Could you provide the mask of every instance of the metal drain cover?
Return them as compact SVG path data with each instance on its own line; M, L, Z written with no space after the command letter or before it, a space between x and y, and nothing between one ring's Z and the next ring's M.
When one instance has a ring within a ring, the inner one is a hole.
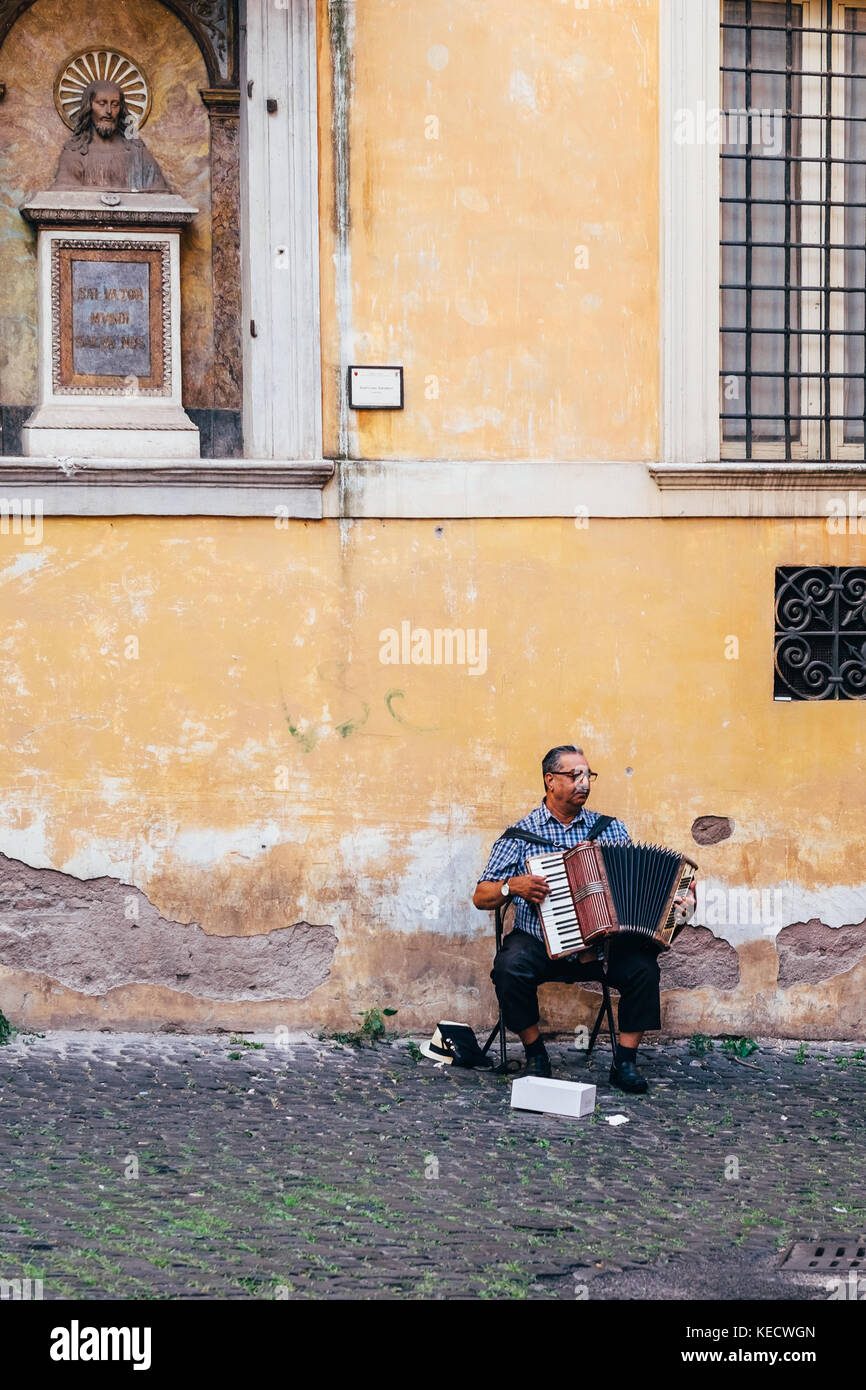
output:
M857 1237L831 1236L816 1242L798 1241L790 1248L780 1266L783 1269L808 1272L845 1271L866 1268L866 1235Z

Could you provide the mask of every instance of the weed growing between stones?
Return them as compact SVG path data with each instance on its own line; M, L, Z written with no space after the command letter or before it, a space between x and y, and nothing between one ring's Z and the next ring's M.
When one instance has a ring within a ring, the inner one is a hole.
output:
M360 1029L348 1032L319 1033L318 1038L323 1041L332 1041L355 1047L362 1047L366 1042L372 1045L388 1040L386 1018L396 1015L398 1011L392 1008L373 1007L361 1013L362 1023Z
M229 1038L229 1045L236 1047L240 1046L248 1050L262 1050L264 1047L264 1043L247 1040L240 1035L232 1034ZM228 1053L228 1060L239 1060L243 1056L242 1052L234 1051Z
M758 1045L753 1039L742 1037L738 1039L728 1038L721 1043L721 1050L729 1057L744 1059L748 1057L758 1050Z

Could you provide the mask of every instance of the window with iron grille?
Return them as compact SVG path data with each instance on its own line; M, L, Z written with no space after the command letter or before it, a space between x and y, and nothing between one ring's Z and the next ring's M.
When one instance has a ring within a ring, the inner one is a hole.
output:
M776 568L775 641L775 698L786 700L866 699L866 567L797 566Z
M756 459L863 460L866 453L866 7L825 0L723 0L721 96L721 453L724 458Z

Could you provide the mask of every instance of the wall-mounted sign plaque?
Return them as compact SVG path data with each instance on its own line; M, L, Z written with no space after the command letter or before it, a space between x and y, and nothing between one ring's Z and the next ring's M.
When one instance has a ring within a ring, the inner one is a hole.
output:
M349 365L348 373L349 408L357 410L376 409L402 409L404 404L403 393L403 368L398 366L363 366Z
M72 376L125 376L131 373L139 377L151 377L150 339L151 335L149 267L148 261L85 260L72 257L71 264L72 326Z

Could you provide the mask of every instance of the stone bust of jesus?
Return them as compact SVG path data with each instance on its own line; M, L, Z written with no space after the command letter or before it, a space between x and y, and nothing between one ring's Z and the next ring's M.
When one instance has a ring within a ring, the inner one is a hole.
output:
M128 139L125 132L128 111L122 89L113 82L96 81L85 89L73 132L61 151L53 184L53 189L70 190L93 187L121 191L173 192L156 160L140 139Z

